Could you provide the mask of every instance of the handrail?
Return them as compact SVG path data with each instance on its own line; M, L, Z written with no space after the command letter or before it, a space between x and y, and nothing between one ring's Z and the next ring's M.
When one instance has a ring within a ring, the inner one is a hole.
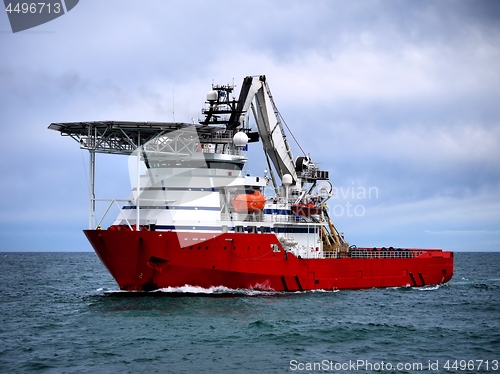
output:
M323 251L323 258L342 258L346 257L358 259L398 258L415 258L428 251L424 250L379 250L375 251L368 249L357 249L355 250L351 250L346 253L341 253L337 251Z
M285 223L294 223L298 222L296 216L292 215L265 214L261 213L254 213L256 214L248 213L242 213L233 212L229 213L221 213L221 221L235 221L258 222L262 222Z
M126 202L130 200L128 199L104 199L100 198L95 200L102 201L110 201L110 203L108 207L96 227L100 227L100 225L106 216L110 209L113 204L114 202L118 208L121 215L127 224L129 228L131 231L133 230L131 225L118 204L118 201L122 201Z
M369 250L357 249L355 250L350 250L348 253L348 257L353 258L414 258L419 256L425 252L425 251L398 250Z

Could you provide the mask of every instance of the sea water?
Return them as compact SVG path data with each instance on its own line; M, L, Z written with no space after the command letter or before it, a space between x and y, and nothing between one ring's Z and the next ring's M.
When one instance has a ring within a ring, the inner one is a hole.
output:
M360 373L455 373L500 372L500 253L455 253L455 276L447 285L419 288L394 288L353 291L288 293L233 290L223 288L203 289L188 286L151 293L121 291L94 253L0 253L0 372L17 373L31 372L52 373L284 373L337 372Z

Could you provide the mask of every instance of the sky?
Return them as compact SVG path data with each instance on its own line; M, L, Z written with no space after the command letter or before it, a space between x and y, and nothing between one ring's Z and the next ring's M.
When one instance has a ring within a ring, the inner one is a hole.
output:
M238 2L194 0L82 0L69 12L51 22L13 34L6 13L0 16L0 125L3 140L0 153L2 208L0 212L0 251L92 251L82 232L88 225L88 154L74 141L46 128L53 122L109 120L187 122L201 118L201 108L211 84L235 83L237 92L245 76L265 74L277 106L293 135L288 137L295 155L300 155L292 137L329 175L336 194L329 202L330 212L336 226L350 244L361 246L423 247L459 251L500 251L500 2L493 0L457 1L434 1L244 0ZM130 188L126 156L97 155L97 197L127 198ZM256 157L247 164L255 175L261 175L266 166Z

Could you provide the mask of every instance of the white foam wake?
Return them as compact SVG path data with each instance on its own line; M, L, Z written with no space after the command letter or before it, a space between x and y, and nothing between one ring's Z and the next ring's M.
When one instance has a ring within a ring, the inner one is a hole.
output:
M187 285L187 284L181 287L172 287L162 288L152 292L173 293L198 294L211 295L231 294L242 295L267 295L281 293L281 292L270 289L232 289L227 287L221 286L215 286L208 288L201 287L197 286Z
M438 290L440 287L440 285L435 285L431 286L417 287L416 289L423 291L429 291Z

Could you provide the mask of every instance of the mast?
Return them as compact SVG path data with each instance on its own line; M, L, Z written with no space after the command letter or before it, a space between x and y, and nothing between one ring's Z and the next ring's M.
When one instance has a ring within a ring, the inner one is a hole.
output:
M291 150L288 143L275 105L270 94L270 90L267 85L265 75L258 76L248 76L244 78L242 86L238 100L229 101L228 95L234 87L230 86L213 86L213 88L218 94L216 98L210 102L210 108L204 112L206 119L200 123L204 124L213 123L223 123L217 119L217 114L230 114L229 120L223 121L228 130L244 130L244 121L248 112L251 108L253 112L257 126L258 134L263 144L263 148L266 155L271 161L280 179L286 174L290 174L293 180L292 185L297 181L297 174L295 170L295 164ZM225 96L220 94L224 91L228 92ZM220 108L224 105L224 109Z
M89 150L89 207L89 229L92 229L93 227L95 215L95 150Z
M136 231L139 231L140 224L140 169L141 155L140 148L142 147L140 141L140 131L138 131L137 134L138 139L137 158L137 187L136 208Z

